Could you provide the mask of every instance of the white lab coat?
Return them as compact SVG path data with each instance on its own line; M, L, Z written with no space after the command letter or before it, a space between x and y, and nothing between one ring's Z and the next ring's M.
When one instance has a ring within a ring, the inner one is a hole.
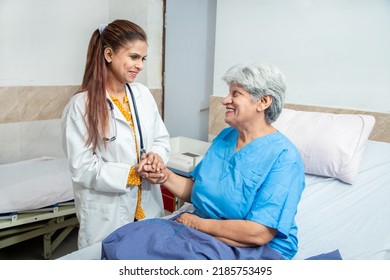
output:
M107 143L104 149L103 141L98 144L95 155L91 146L85 147L87 132L85 114L87 94L83 92L73 96L64 110L62 116L62 136L63 148L68 159L72 177L76 211L80 224L78 246L82 248L102 240L115 229L134 220L137 197L137 186L126 186L130 168L138 162L135 152L133 132L119 109L114 104L114 111L117 130L117 137L115 141ZM161 118L154 99L148 88L139 83L132 83L131 87L136 101L146 152L154 152L160 155L164 162L168 161L170 150L168 132ZM142 206L147 218L161 217L164 213L160 186L151 184L143 179L142 184ZM132 109L134 123L136 121L133 107ZM131 98L128 91L127 93L131 104ZM137 138L139 143L139 135L137 131Z

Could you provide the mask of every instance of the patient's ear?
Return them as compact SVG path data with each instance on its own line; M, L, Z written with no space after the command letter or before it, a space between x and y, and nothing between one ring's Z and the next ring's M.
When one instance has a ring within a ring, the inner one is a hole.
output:
M257 111L263 111L267 109L272 103L272 96L268 95L266 96L264 96L260 98L257 102L258 104Z

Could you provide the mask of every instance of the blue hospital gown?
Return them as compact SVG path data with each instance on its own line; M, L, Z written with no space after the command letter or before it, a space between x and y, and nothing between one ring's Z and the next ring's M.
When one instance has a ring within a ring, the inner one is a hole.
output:
M238 135L238 131L232 128L226 128L216 137L203 159L191 174L195 180L191 198L195 208L195 214L205 218L224 219L247 219L278 230L278 234L270 243L263 246L249 247L236 247L223 242L207 234L175 221L176 217L169 219L160 218L146 219L125 225L111 233L102 243L102 259L113 260L134 259L139 260L194 259L231 260L238 259L242 260L277 259L291 259L297 251L297 229L294 219L299 201L305 184L303 164L296 147L282 134L278 132L256 139L237 152L235 150Z
M191 198L195 208L195 213L203 218L224 219L244 219L253 221L278 230L278 235L268 244L274 249L281 253L286 259L290 259L296 254L298 245L297 234L297 227L294 219L299 201L305 185L304 168L303 162L297 149L282 133L278 132L255 139L237 152L235 150L239 132L235 129L230 127L224 129L214 140L204 157L191 174L195 181Z

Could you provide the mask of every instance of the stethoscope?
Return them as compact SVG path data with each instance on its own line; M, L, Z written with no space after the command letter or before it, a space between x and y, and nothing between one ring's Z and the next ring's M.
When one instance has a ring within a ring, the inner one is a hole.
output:
M135 118L136 116L137 129L139 134L140 140L140 160L142 157L142 155L146 153L143 142L142 130L141 129L139 117L137 107L135 100L134 95L130 86L126 82L126 85L130 93L131 98L134 110ZM110 128L112 123L113 131L113 137L109 138L105 137L103 137L104 141L109 142L115 141L117 136L117 129L115 117L114 112L114 106L112 102L108 97L107 99L110 109L110 120L111 118L110 124Z

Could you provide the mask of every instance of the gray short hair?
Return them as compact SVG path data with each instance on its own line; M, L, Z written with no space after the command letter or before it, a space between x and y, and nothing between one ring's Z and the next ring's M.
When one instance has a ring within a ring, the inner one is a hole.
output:
M267 123L272 123L278 118L282 110L284 104L286 87L286 80L283 74L279 69L272 65L256 64L245 65L239 64L229 69L222 78L229 84L234 83L241 86L252 95L252 99L256 101L265 96L272 96L272 104L265 111L265 118Z

